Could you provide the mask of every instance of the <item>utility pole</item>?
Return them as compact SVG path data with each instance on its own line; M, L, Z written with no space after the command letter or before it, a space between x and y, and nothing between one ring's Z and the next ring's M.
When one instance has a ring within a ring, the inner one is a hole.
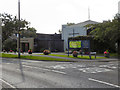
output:
M88 20L90 20L90 8L88 6Z
M20 51L21 53L20 48L20 0L18 0L18 58L20 58Z

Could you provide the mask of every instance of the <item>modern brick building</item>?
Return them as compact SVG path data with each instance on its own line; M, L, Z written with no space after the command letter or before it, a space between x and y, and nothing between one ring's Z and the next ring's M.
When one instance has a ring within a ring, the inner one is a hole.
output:
M53 52L59 51L57 52L63 52L64 50L64 45L63 47L64 43L63 45L64 42L61 38L61 34L43 34L37 33L37 34L36 38L21 38L20 41L20 46L22 51L26 52L30 49L34 52L42 52L44 49L48 49Z

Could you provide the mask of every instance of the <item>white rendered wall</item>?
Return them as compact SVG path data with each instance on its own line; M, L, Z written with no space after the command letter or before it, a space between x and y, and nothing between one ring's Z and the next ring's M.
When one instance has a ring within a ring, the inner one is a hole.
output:
M86 28L85 27L75 26L77 27L64 26L62 26L66 28L62 28L62 40L64 40L64 50L68 49L68 39L69 37L73 37L73 35L71 35L69 35L73 33L73 29L74 29L74 33L78 33L80 34L75 34L74 36L86 36L87 34Z
M85 26L89 24L98 24L98 22L90 20L89 20L76 24L68 26L69 25L62 25L62 40L64 40L64 52L67 48L68 50L68 39L69 37L73 37L73 35L68 35L72 33L73 33L73 29L74 29L74 33L78 33L80 34L75 34L74 37L77 36L86 36L87 34L87 28Z

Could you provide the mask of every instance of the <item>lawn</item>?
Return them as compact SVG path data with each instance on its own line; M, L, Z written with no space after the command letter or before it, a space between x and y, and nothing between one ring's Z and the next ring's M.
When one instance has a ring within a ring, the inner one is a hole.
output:
M17 58L19 56L11 54L6 54L2 53L2 57L14 58Z
M118 57L118 53L110 53L110 56L113 57ZM120 55L119 54L119 56L120 56Z
M68 55L63 55L57 54L49 54L50 56L63 57L74 58L75 59L90 59L89 56L82 55L84 56L78 55L78 57L77 58L72 56L73 55L69 55L70 56L68 57ZM96 59L105 59L105 57L103 57L97 56ZM95 59L95 56L91 56L91 59ZM45 55L43 54L38 54L41 55Z
M36 56L21 56L21 58L26 59L41 60L48 61L69 61L71 60L57 58L46 57Z
M71 61L67 59L56 58L54 57L49 57L39 56L25 55L21 55L21 59L29 59L36 60L49 61ZM72 56L71 54L69 57L67 55L53 54L49 54L49 56L63 57L71 58L76 59L90 59L89 56L84 56L78 55L78 57L77 58ZM13 58L18 58L18 55L10 54L6 54L2 53L2 57ZM98 57L97 55L96 59L105 59L105 57ZM92 56L91 59L95 59L95 56ZM43 54L38 54L41 55L45 55Z
M110 53L110 57L118 57L118 53ZM104 54L103 53L99 53L96 55L100 56L104 56ZM119 56L120 56L120 55L119 54Z
M21 55L21 59L26 59L39 60L52 61L71 61L66 59L53 58L49 57L46 57L42 56L44 57L39 56L35 56L27 55L29 56ZM13 58L18 58L18 55L8 54L6 54L2 53L2 57Z

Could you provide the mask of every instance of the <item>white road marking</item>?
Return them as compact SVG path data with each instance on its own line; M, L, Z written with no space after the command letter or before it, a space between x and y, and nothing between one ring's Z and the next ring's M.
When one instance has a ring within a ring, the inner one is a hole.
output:
M95 67L91 67L93 68L82 68L77 70L79 70L86 73L97 73L104 72L113 71L110 69L101 68Z
M113 84L106 82L98 80L92 78L88 78L88 80L89 80L101 83L108 85L115 87L120 88L120 86Z
M23 62L41 62L39 61L29 61L23 60Z
M40 68L39 67L35 67L24 65L22 66L30 68L40 69L50 71L52 70Z
M114 64L110 64L108 65L101 65L98 67L105 67L113 69L116 69L117 68L117 64L115 67Z
M65 74L67 73L55 70L51 70L42 68L29 66L25 65L22 66L32 68L38 69L42 69L43 70L55 72L56 73Z
M64 72L58 71L54 70L53 70L51 71L56 72L62 74L67 74Z
M71 64L60 64L62 65L49 66L47 66L47 68L60 69L64 69L73 68L73 69L87 67L85 65L81 65Z
M12 88L17 88L15 87L2 79L0 79L0 81L4 82L5 83L11 87Z
M19 71L21 69L15 69Z
M5 64L9 64L11 63L7 63Z

